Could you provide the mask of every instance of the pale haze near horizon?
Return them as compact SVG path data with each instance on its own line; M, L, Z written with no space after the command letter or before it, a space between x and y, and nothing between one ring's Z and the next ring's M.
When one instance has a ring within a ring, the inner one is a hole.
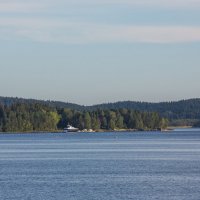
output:
M106 102L113 102L127 100L156 102L176 100L200 97L198 93L200 84L200 0L173 1L171 0L165 1L151 0L147 1L143 0L115 0L100 1L82 0L60 0L54 1L48 0L33 0L28 2L24 0L2 0L0 4L0 70L0 96L6 96L63 101L89 105Z

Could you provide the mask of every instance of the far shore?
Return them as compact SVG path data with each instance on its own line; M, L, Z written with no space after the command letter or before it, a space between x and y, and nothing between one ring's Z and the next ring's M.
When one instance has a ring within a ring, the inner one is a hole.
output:
M77 132L67 132L70 133L96 133L113 132L146 132L169 132L174 130L175 129L182 129L195 128L197 127L187 126L170 126L165 129L133 129L123 129L107 130L103 129L95 130L89 129L91 130L81 130ZM48 131L35 131L19 132L0 132L0 134L39 134L44 133L42 134L51 133L66 133L62 130L50 130Z
M143 131L151 132L155 131L160 132L167 131L171 131L174 129L168 128L166 129L161 130L157 129L155 129L149 130L151 129L146 130L140 129L123 129L107 130L103 129L95 130L89 129L91 130L80 130L77 132L67 132L70 133L96 133L113 132L145 132ZM48 133L66 133L62 130L53 130L55 131L50 130L48 131L33 131L17 132L0 132L0 134L38 134L45 133L43 134Z

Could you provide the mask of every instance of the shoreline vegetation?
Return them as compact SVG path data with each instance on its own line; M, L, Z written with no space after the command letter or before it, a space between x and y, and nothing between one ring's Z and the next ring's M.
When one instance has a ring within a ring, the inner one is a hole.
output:
M86 130L90 130L98 132L107 131L114 131L155 130L165 130L168 126L168 119L161 117L157 112L143 112L134 110L124 109L109 109L105 110L99 109L92 111L79 111L71 109L63 108L54 108L40 103L18 103L7 106L8 105L0 105L0 132L56 132L62 130L69 124L70 124L82 131Z
M123 133L128 132L132 133L139 132L169 132L174 130L175 129L168 128L166 129L162 129L152 130L154 129L150 130L151 129L147 130L131 129L123 129L107 130L103 129L97 130L91 130L93 129L87 130L80 130L76 132L66 132L62 130L57 130L51 131L53 130L47 131L32 131L16 132L0 132L0 134L39 134L56 133L65 133L69 134L84 133L103 133L108 132L112 133L110 132Z
M81 106L76 104L52 101L45 101L39 100L18 98L0 97L0 132L9 133L54 132L62 132L65 127L69 124L77 128L82 132L103 132L114 131L118 132L131 131L169 131L175 128L183 128L200 127L200 99L192 99L175 102L154 103L136 102L127 101L89 106Z
M117 132L121 133L126 132L133 132L131 133L140 132L170 132L174 130L175 129L185 129L194 128L198 128L200 127L186 126L174 126L172 127L170 126L165 129L116 129L112 130L108 129L109 130L103 129L95 130L91 129L87 130L80 130L76 132L68 132L69 134L84 133L96 133L113 132ZM61 130L57 130L51 131L53 130L39 131L33 131L15 132L0 132L0 134L38 134L55 133L67 133L64 130L60 129Z

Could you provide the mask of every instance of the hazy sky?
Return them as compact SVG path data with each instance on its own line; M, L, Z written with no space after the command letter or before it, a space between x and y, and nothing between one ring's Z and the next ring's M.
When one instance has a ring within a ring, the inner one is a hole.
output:
M200 83L200 0L0 0L0 96L13 96L49 100L58 100L88 105L98 103L120 101L120 100L161 101L175 100L199 97Z

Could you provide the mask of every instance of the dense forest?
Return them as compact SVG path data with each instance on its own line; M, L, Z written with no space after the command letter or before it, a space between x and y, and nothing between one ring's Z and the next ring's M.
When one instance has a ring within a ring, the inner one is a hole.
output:
M58 108L58 107L61 108L68 108L76 110L85 110L86 108L87 107L76 104L72 103L67 103L59 101L54 101L46 100L48 101L32 99L28 99L13 97L0 97L0 103L1 105L5 105L9 106L13 104L21 103L30 104L43 104L51 107Z
M75 110L80 111L94 111L98 109L103 110L109 110L113 109L116 110L125 108L125 109L142 111L147 112L157 112L163 117L167 118L171 121L172 120L187 119L200 119L200 99L195 99L183 100L175 102L169 102L151 103L143 102L125 101L113 103L109 103L90 106L84 106L71 103L68 103L56 101L46 101L30 99L16 98L4 97L0 97L0 104L9 106L13 104L20 103L37 103L46 105L50 107L57 108L66 108Z
M35 131L54 131L57 127L57 125L60 119L60 117L57 112L56 109L40 104L24 104L20 103L18 104L13 104L9 106L5 106L1 105L0 108L0 131L7 132L16 132Z
M143 112L127 109L116 109L104 110L98 109L94 111L80 111L71 109L63 108L56 108L42 104L38 103L14 103L16 104L4 105L0 105L0 132L19 132L42 131L51 131L62 130L68 123L79 128L81 130L86 129L101 130L99 129L107 130L126 129L149 130L156 130L168 127L167 126L168 120L159 116L159 114L155 112Z
M96 108L103 109L118 109L122 108L138 110L140 111L157 112L162 116L167 118L171 120L172 119L176 119L174 120L181 119L200 119L200 99L191 99L187 100L183 100L175 102L171 102L151 103L143 102L125 101L114 103L95 105L89 108L96 109Z

